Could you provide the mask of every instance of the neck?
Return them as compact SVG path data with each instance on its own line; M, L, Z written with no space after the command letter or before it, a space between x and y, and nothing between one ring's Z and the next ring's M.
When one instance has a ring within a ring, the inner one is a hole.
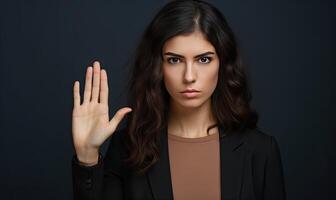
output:
M207 131L208 127L217 123L213 115L211 108L211 104L210 99L200 106L191 108L189 107L185 107L171 103L170 106L168 121L168 134L176 135L181 137L192 138L203 137L207 136ZM210 135L218 132L218 128L216 127L210 129L209 132Z

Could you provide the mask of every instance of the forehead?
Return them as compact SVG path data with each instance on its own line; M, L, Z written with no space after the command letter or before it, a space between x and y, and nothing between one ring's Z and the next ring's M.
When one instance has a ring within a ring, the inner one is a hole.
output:
M202 33L198 32L193 32L193 33L186 35L181 35L175 36L166 41L163 47L163 53L167 52L168 51L181 54L188 55L188 54L193 55L201 53L208 51L215 51L215 49L211 43L206 39Z

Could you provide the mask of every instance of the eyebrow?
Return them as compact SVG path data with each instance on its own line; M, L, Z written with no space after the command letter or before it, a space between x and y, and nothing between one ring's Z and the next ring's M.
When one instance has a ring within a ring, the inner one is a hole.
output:
M213 52L209 51L195 56L193 57L196 58L197 58L211 54L216 54ZM184 56L171 52L167 52L163 54L166 55L170 55L182 58L184 58Z

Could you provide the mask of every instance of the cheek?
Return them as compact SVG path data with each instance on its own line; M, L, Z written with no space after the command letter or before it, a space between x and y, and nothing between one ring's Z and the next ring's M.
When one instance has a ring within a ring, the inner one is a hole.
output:
M174 83L178 82L174 79L176 79L176 74L174 77L174 72L171 70L166 70L164 67L163 69L163 80L166 87L169 93L170 93L171 90L174 89Z
M215 88L217 84L218 80L218 68L207 72L206 74L204 71L203 76L203 81L202 81L205 85L205 86L209 92L212 92Z
M216 87L218 80L218 69L213 75L212 77L213 83Z

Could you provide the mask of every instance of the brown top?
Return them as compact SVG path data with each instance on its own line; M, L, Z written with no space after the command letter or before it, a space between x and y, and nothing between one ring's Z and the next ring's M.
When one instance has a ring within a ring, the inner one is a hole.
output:
M208 136L197 138L187 138L174 135L168 134L169 157L173 191L174 200L199 200L203 199L220 200L220 165L219 142L219 134L216 133Z

